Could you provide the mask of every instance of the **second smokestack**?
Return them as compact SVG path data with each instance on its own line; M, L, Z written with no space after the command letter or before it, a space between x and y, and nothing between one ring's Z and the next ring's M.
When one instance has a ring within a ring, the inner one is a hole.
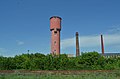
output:
M76 33L76 57L80 55L79 46L79 35L77 31Z
M102 55L104 55L104 46L103 35L101 35L101 43Z

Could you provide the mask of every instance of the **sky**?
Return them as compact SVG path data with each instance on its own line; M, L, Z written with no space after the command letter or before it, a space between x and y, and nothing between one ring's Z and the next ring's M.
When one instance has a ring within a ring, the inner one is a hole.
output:
M105 45L105 53L113 53L120 52L120 5L120 0L0 0L0 56L12 56L19 55L23 53L28 53L28 50L30 50L29 53L34 53L38 52L44 54L49 54L50 52L50 38L51 40L50 23L49 18L52 16L59 16L62 18L62 22L61 27L62 25L61 34L61 54L65 53L66 54L75 54L75 32L79 32L80 51L83 52L97 51L97 52L101 53L100 39L100 35L103 34L104 41Z

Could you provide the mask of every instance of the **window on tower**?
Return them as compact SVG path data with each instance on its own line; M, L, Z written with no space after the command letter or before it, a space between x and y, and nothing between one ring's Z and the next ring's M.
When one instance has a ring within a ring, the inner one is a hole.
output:
M54 45L56 45L56 41L54 41Z
M56 53L56 50L53 51Z
M54 31L54 35L56 36L57 35L57 31Z

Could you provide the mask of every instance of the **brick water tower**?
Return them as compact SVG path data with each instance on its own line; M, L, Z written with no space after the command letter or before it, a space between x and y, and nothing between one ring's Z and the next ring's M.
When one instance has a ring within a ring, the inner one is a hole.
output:
M60 38L61 24L61 18L57 16L52 16L50 19L50 24L51 38L51 54L54 55L60 55Z

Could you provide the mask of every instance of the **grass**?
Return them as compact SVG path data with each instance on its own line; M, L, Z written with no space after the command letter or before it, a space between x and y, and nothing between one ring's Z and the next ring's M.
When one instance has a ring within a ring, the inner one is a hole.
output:
M80 73L76 75L77 74L59 74L61 73L57 74L45 73L46 74L34 73L8 73L10 74L4 73L0 73L0 79L120 79L120 71L115 71L111 72L80 72Z

